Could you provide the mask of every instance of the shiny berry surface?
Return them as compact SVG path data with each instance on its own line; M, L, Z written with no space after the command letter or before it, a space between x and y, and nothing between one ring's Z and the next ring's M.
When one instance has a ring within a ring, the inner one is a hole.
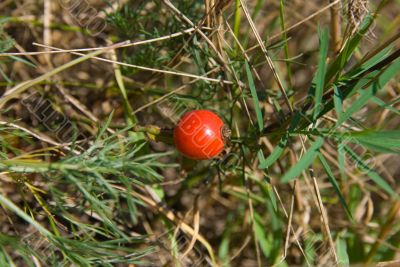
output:
M189 158L199 160L210 159L221 153L224 147L224 139L222 131L224 124L220 117L216 114L207 110L195 110L187 112L183 115L174 130L174 141L177 148L183 155Z

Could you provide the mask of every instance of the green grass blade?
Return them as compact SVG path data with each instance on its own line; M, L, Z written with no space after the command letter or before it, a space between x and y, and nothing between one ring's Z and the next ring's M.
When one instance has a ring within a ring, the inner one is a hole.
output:
M296 127L298 124L300 120L301 116L299 112L297 112L294 116L288 130L287 134L284 135L281 139L279 143L268 157L268 158L260 162L259 168L261 169L265 169L269 167L276 162L283 152L286 146L289 135Z
M378 174L368 166L368 164L363 161L354 151L347 146L344 146L345 151L350 155L352 159L354 159L358 167L368 175L371 179L373 181L382 189L394 197L398 197L397 193L393 190L391 186Z
M340 91L336 85L333 85L334 93L333 97L334 101L335 110L338 117L342 112L343 108L342 106L343 98L343 97Z
M400 68L400 60L396 60L396 61L380 74L378 78L365 90L359 90L360 94L360 97L354 101L350 107L344 112L340 116L338 120L337 125L341 124L352 116L353 114L361 109L376 93L378 91L384 87L387 82L395 76L398 72Z
M381 99L375 96L371 98L371 101L383 108L388 110L398 115L400 115L400 111L395 108L389 104L386 103Z
M339 200L341 204L345 210L350 219L353 219L352 215L345 199L334 176L334 175L325 158L322 154L319 154L318 157L328 177L328 178L334 189L334 190L339 198Z
M342 177L342 178L346 178L345 169L345 154L343 145L345 145L340 141L338 144L338 160L339 170Z
M318 137L312 144L311 146L304 155L300 159L289 171L285 173L281 180L284 184L294 179L300 175L302 171L309 167L319 152L319 148L323 145L324 141L324 137Z
M236 37L236 38L240 39L240 30L241 20L241 11L240 0L235 0L235 10L234 21L234 25L233 30ZM235 49L238 53L240 51L239 47L237 43L235 43Z
M349 266L349 257L347 251L347 245L345 240L339 235L339 236L336 241L336 248L338 260L338 266Z
M313 115L314 121L317 117L321 110L321 103L324 89L325 85L326 65L326 61L328 53L329 37L329 30L330 29L326 28L321 31L319 35L320 37L320 50L319 57L318 68L313 84L315 84L315 100L314 98L315 106Z
M29 61L17 56L10 56L10 58L14 59L12 60L18 61L29 66L33 68L37 68L37 66Z
M368 15L364 20L357 34L354 35L345 45L345 46L341 52L331 64L329 65L325 79L326 82L330 81L333 78L339 74L343 69L346 63L347 63L362 39L364 35L372 24L374 20L372 16Z
M356 77L363 73L364 71L369 69L386 59L393 47L389 46L384 49L374 56L365 62L360 65L357 65L353 67L350 71L346 73L345 77Z
M245 65L247 77L249 84L249 86L251 93L253 99L254 107L256 114L258 125L260 132L263 128L263 119L261 111L259 104L259 101L256 90L252 74L251 73L250 67L248 62L246 60Z
M263 253L265 257L269 257L271 249L271 245L268 239L267 238L265 229L263 225L262 226L262 221L260 216L258 213L254 213L254 222L253 220L254 226L254 231L256 235L255 237L260 245L261 250Z
M274 149L267 159L262 162L260 161L259 169L265 169L269 167L277 161L283 152L286 146L288 138L286 134L280 141L279 143Z
M348 141L356 144L360 144L373 150L384 153L391 153L400 154L400 130L386 131L378 131L380 130L374 131L369 130L365 131L352 133L349 133L349 137Z
M1 194L0 195L0 204L6 207L12 211L17 215L30 224L43 235L49 238L53 237L52 233L45 228L35 220L23 211L10 200Z

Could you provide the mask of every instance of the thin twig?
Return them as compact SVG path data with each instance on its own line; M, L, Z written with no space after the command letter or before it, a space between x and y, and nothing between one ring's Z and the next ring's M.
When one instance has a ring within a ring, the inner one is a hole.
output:
M318 205L322 219L328 238L331 249L331 251L337 264L338 260L335 248L335 244L334 244L330 230L328 219L326 212L326 211L322 202L321 196L319 190L317 181L314 175L313 176L313 171L310 171L312 178L314 188L318 201Z
M179 76L186 77L195 78L206 81L218 83L233 84L231 81L218 79L201 76L193 74L175 71L162 70L153 68L130 64L117 61L94 56L93 59L99 60L105 62L116 64L123 66L130 67L147 71L156 72L165 74L169 74ZM54 47L47 46L40 44L34 43L35 45L44 47L48 47L52 49L61 51L62 49ZM84 54L76 52L70 52L73 54L83 56Z
M17 96L31 87L36 85L43 81L48 79L53 76L67 69L85 61L91 58L101 54L109 50L122 45L127 44L124 42L103 49L98 51L95 51L86 55L80 55L83 57L78 58L67 63L48 72L47 72L40 76L34 79L20 83L6 92L0 99L0 108L2 108L6 102L13 98L17 97Z
M22 126L15 123L4 121L0 121L0 125L7 126L20 130L34 137L39 140L52 145L58 147L62 148L74 153L74 154L79 155L81 152L78 151L70 148L70 147L73 143L72 142L66 143L59 143L55 141L50 137L42 133L35 132L27 128Z
M128 191L125 187L117 185L112 185L112 187L121 191L130 193L130 194L139 199L159 213L162 214L172 222L173 222L177 225L179 225L182 230L186 233L192 236L196 236L196 231L192 227L187 224L183 222L171 211L166 209L160 205L155 202L155 201L132 190ZM217 266L213 250L211 246L205 238L201 234L197 234L197 239L207 250L210 256L212 262Z
M281 36L282 36L283 33L291 32L290 31L296 28L315 17L329 9L333 6L340 2L340 0L336 0L330 4L320 9L316 12L307 17L291 26L285 29L285 31L282 31L270 37L269 40L270 41ZM246 52L249 52L261 46L259 45L261 44L257 44L247 49Z
M103 49L115 45L115 44L105 47L82 48L76 49L51 50L46 51L32 52L28 52L6 53L0 53L0 56L25 56L30 55L53 54L65 53L78 52L89 52ZM160 37L155 38L146 40L133 42L127 41L125 42L130 42L124 45L118 47L118 48L122 48L138 46L140 45L167 40L185 35L194 32L196 29L192 27L182 31ZM207 30L209 29L204 27L201 29L205 29Z
M256 28L249 12L245 3L243 2L246 0L240 0L242 7L247 19L261 49L273 74L273 75L284 98L286 104L291 114L292 112L293 114L293 109L291 105L285 90L281 81L276 71L273 63L269 55L265 45L261 38L261 37Z

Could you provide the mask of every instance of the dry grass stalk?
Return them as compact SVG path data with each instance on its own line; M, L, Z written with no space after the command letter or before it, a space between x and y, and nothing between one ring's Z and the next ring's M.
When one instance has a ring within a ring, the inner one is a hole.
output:
M345 39L349 38L355 34L358 30L363 20L368 13L369 11L369 4L368 0L351 0L348 2L348 6L347 17L348 21L345 33Z
M333 52L338 53L340 49L341 43L341 17L340 15L342 6L340 1L337 4L331 7L331 34L332 40L331 40ZM329 2L333 2L332 0Z

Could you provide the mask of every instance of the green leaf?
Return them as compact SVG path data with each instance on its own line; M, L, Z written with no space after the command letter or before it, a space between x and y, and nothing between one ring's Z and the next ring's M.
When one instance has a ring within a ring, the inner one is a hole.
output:
M343 101L343 97L340 91L336 85L333 85L334 93L333 97L334 101L335 110L338 117L342 112L343 108L342 105Z
M43 226L23 211L10 200L6 197L1 194L0 195L0 204L5 207L6 207L28 223L30 224L44 236L50 239L54 238L53 237L52 233L50 232Z
M391 196L398 197L397 193L393 190L391 186L378 174L368 166L368 164L363 161L354 151L347 146L344 146L345 151L354 159L358 167L368 175L371 179L373 181L381 188L391 195Z
M238 222L235 219L235 215L234 217L233 213L228 213L226 217L226 222L224 231L222 235L222 239L219 245L218 250L218 256L221 262L221 267L229 267L231 266L230 261L230 244L232 237L232 232Z
M345 178L345 155L343 145L344 144L340 141L339 140L338 147L338 158L339 170L342 177Z
M334 190L338 196L341 204L345 210L347 215L352 219L353 218L349 208L345 199L333 174L326 160L322 154L319 154L318 156L327 175L329 180L332 185L334 189Z
M384 87L387 82L395 76L400 68L400 60L396 60L396 61L380 74L376 80L365 90L359 90L360 95L345 112L342 112L337 122L337 126L341 124L349 118L356 112L360 110L376 93L376 92Z
M228 267L230 266L229 261L229 244L231 236L230 234L224 234L223 237L222 241L220 243L218 251L218 256L221 260L223 262L222 265L224 267Z
M283 152L286 146L287 140L288 140L288 136L286 135L284 135L277 146L274 149L267 159L262 162L260 162L259 168L261 169L265 169L269 167L276 162Z
M263 153L261 149L260 148L257 154L258 160L259 160L259 164L260 166L264 166L266 164L265 160L266 161Z
M321 110L321 103L325 84L326 66L326 61L328 53L329 35L329 30L326 26L325 29L319 34L320 38L320 51L319 56L318 69L315 77L313 82L315 85L315 97L314 101L315 103L314 114L313 118L316 119Z
M347 251L347 245L345 240L339 235L336 241L336 248L338 260L338 266L349 266L349 259Z
M375 96L371 98L371 101L383 108L388 110L398 115L400 115L400 111L395 108L392 106L390 106L394 104L395 103L388 104L384 102L384 101L379 98Z
M265 169L269 167L276 162L276 160L280 157L284 150L286 146L288 138L289 138L289 134L295 129L299 122L301 117L300 112L296 112L292 120L288 130L286 134L282 137L278 144L271 153L266 160L260 161L259 169Z
M271 245L270 245L266 235L266 231L262 224L261 219L261 217L256 213L254 213L254 227L255 237L260 245L260 247L265 257L268 258L270 254L271 250Z
M333 62L329 65L325 79L325 82L328 82L342 71L346 63L347 63L357 47L364 35L372 24L374 20L372 16L367 15L361 25L360 29L357 34L356 34L348 41L346 43L343 49Z
M273 187L270 185L268 185L266 191L267 189L268 196L271 201L270 201L272 204L272 206L275 212L278 212L277 200L275 194L273 190Z
M377 54L365 62L361 63L361 65L357 65L353 67L350 71L346 73L345 77L356 77L380 62L387 59L386 58L392 49L392 47L387 47L381 51Z
M37 66L29 61L17 56L11 56L9 57L16 61L22 62L22 63L27 65L33 68L37 68Z
M12 48L14 46L15 42L13 39L9 38L5 39L0 40L0 51L1 53L6 52Z
M274 212L278 212L277 200L272 186L270 183L268 176L264 172L264 179L262 180L254 179L254 180L258 185L263 193L264 197L264 202L271 204L274 211ZM275 213L274 215L271 216L275 216ZM269 202L268 200L269 198Z
M284 184L294 179L300 175L302 171L309 167L319 152L319 148L323 145L324 141L324 137L318 137L312 144L311 146L307 151L296 164L296 165L292 167L289 171L285 173L281 180Z
M250 67L247 61L245 63L247 77L251 94L253 99L254 107L256 114L259 130L262 131L263 127L263 119L260 107L259 106L259 102L255 86L253 78L251 72Z
M386 131L377 131L365 130L367 131L356 132L352 132L346 135L344 140L353 143L362 145L371 149L372 150L383 153L391 153L400 154L400 130Z

